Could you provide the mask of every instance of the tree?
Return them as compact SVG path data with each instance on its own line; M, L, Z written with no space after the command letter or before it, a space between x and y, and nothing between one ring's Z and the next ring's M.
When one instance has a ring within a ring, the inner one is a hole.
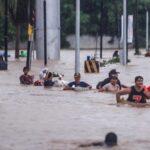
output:
M20 45L19 47L20 41L20 28L22 24L23 26L23 24L28 22L28 17L29 3L31 3L34 8L34 5L35 1L33 0L8 0L8 6L9 16L15 28L16 33L15 38L16 36L15 41L15 58L19 58L19 51ZM3 11L4 5L5 0L0 0L0 6L1 6L0 10Z
M81 31L81 35L89 34L94 36L98 33L100 33L101 15L100 6L101 8L101 0L81 0L81 14L80 12L81 18L81 25L80 27ZM128 14L132 14L134 15L134 29L136 29L135 25L138 24L138 28L134 32L134 39L135 53L138 54L139 52L139 47L143 47L145 43L145 9L149 10L150 6L150 0L128 0ZM112 42L113 44L113 37L118 36L119 39L120 35L121 30L120 29L121 25L122 5L122 0L104 0L104 9L103 28L103 32L104 34L112 37L112 40L110 40L110 44ZM20 26L22 27L24 31L27 30L27 26L28 14L27 16L29 2L31 2L33 8L34 6L35 0L8 0L9 4L9 24L10 22L10 18L15 27L16 33L16 46L16 55L14 56L18 57L19 48L19 44L18 44L20 39L19 34L20 30ZM71 34L75 34L75 6L76 0L60 0L61 4L61 46L69 47L69 43L66 41L66 37ZM0 0L0 13L3 12L5 0ZM135 6L137 6L138 8L138 16L136 17L136 12ZM23 35L21 31L21 37L26 38L27 40L27 35ZM0 32L0 43L2 40L3 36ZM2 27L0 24L0 31L2 31ZM1 19L0 17L0 22L2 22L3 16ZM138 22L136 22L136 18L138 17ZM139 5L135 5L136 3L137 1ZM11 26L11 31L15 30L14 29L13 30ZM138 43L137 40L137 35L138 37ZM1 14L0 14L1 17L3 15ZM19 36L19 40L17 40L18 38ZM10 35L9 38L10 40Z

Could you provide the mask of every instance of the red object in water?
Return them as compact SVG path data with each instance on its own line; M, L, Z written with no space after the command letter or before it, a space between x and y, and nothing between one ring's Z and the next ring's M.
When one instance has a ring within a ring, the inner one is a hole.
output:
M150 86L147 86L147 90L150 91Z
M150 86L145 86L144 89L150 92Z

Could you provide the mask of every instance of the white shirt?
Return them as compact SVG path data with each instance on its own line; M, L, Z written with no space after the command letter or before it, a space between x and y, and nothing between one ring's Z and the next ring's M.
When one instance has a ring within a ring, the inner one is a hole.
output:
M116 92L120 90L120 88L118 84L112 85L114 84L109 83L105 85L104 84L103 88L105 91L114 92Z

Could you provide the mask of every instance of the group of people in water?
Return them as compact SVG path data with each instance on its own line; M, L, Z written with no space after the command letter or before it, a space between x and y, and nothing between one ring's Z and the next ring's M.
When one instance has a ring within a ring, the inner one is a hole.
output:
M116 99L117 103L124 103L128 102L137 103L141 103L145 104L147 99L150 99L150 87L144 86L143 81L144 80L142 76L136 76L135 79L135 83L133 86L129 87L121 83L118 77L118 73L120 73L115 70L117 69L112 69L109 73L108 78L104 79L104 80L99 82L96 86L96 89L100 92L105 92L103 91L115 93L116 95ZM63 87L63 90L73 90L77 91L90 90L92 89L92 86L89 84L83 81L81 81L81 74L77 72L77 73L74 74L74 81L70 82L70 83L65 81L62 79L63 75L54 73L48 71L48 68L46 68L42 69L39 75L39 80L34 81L34 76L30 75L29 74L29 69L26 67L24 67L23 70L24 74L20 76L20 82L21 84L30 85L32 84L36 86L41 86L48 87L59 86ZM128 96L127 100L125 100L120 96L128 94ZM53 77L58 77L58 80L53 80Z

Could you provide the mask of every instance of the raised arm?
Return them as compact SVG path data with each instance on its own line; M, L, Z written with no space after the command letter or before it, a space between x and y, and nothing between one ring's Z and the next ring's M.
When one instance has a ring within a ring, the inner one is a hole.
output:
M118 103L122 102L121 97L121 95L125 95L130 93L131 92L131 88L126 88L122 90L121 90L116 93L116 99L117 103Z

